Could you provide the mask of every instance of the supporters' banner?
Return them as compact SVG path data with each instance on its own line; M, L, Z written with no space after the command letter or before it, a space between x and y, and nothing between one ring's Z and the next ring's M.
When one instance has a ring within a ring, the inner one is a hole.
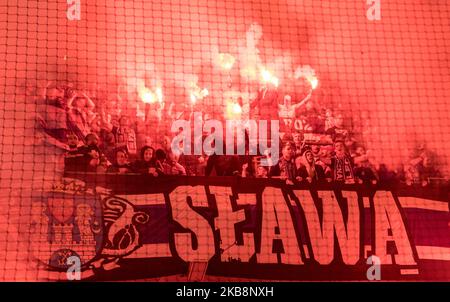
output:
M450 280L450 237L448 184L431 187L406 187L399 185L387 187L370 187L354 185L338 186L331 184L316 186L305 184L291 186L278 179L245 179L229 177L170 177L161 179L135 175L84 176L82 181L68 178L49 192L37 194L33 203L34 249L36 258L47 265L49 270L69 271L73 263L67 260L72 256L79 257L83 278L94 280L134 280L176 275L184 275L189 280L202 280L205 275L249 279L278 280Z

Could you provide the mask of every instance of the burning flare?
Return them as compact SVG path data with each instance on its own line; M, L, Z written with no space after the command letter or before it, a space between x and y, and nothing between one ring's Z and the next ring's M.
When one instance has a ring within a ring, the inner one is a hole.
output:
M314 69L313 69L308 65L304 66L301 66L297 68L294 75L295 79L298 79L303 78L307 80L311 86L312 90L316 89L319 83L319 81L315 73Z
M240 104L233 100L230 99L226 101L226 110L225 115L226 119L234 120L235 119L240 119L242 112L243 111L241 106L240 105Z
M226 53L219 53L216 59L216 64L222 68L223 69L227 71L231 70L234 65L235 61L235 57L230 54Z
M269 83L275 86L276 87L278 87L279 83L279 79L273 75L272 74L271 72L263 67L262 67L260 71L262 82L265 84Z
M193 81L189 83L189 88L188 88L190 100L192 104L194 104L199 100L201 100L209 95L209 90L206 88L201 89L195 81Z
M163 101L163 95L161 87L157 87L154 92L150 89L146 87L141 87L139 90L139 96L144 103L147 104L152 104L156 102L162 103Z

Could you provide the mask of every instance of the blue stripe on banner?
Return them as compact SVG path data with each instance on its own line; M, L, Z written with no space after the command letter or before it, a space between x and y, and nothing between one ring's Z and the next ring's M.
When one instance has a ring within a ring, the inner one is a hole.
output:
M143 244L169 243L169 215L167 207L164 205L150 205L148 206L136 206L138 211L142 211L148 214L150 218L148 224L138 225L137 227L140 234L140 243Z
M420 209L403 209L407 219L408 228L416 245L425 246L429 246L450 247L450 213L446 212Z

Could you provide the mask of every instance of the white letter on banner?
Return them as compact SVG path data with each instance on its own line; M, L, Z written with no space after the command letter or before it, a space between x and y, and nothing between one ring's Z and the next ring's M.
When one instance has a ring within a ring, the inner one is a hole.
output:
M273 243L275 239L282 243L284 251L281 255L281 262L287 264L303 264L300 253L300 249L295 230L295 225L292 218L284 197L280 189L268 187L264 190L262 202L262 216L261 245L260 253L257 254L258 263L277 263L277 254L272 253ZM275 234L275 228L279 228L279 234Z
M358 200L356 193L346 196L348 203L348 221L345 225L342 212L332 191L319 191L319 195L322 200L323 209L322 222L319 221L319 215L310 192L302 190L296 190L295 192L304 211L306 220L314 258L318 262L323 265L330 264L334 257L334 234L336 234L341 250L344 264L354 265L359 260L360 238L360 226Z
M251 256L255 253L254 234L247 233L243 233L244 245L237 245L236 241L235 224L240 222L245 221L245 211L244 209L233 211L230 199L231 194L232 195L230 187L218 187L214 186L209 188L212 195L214 194L217 204L218 212L218 216L215 220L215 226L220 232L220 246L223 251L221 254L221 259L222 261L230 259L240 259L241 262L248 262ZM250 195L256 202L256 198L255 194L238 194L243 199L247 199L240 195Z
M187 262L197 262L208 261L213 256L215 252L214 236L210 225L206 219L188 206L187 199L189 195L192 199L193 205L196 206L196 200L200 198L207 199L203 186L197 186L193 187L189 186L179 186L170 195L173 219L179 223L185 228L190 229L195 235L197 239L198 245L197 249L193 250L192 233L174 233L176 251L182 259Z
M391 264L392 262L391 255L387 253L387 242L390 241L395 243L397 253L395 256L396 264L403 265L416 265L416 261L414 259L411 246L400 210L397 206L391 192L385 191L375 193L373 200L375 216L374 218L375 224L375 234L376 239L375 244L375 253L380 259L381 263L386 264ZM389 229L392 235L389 235Z

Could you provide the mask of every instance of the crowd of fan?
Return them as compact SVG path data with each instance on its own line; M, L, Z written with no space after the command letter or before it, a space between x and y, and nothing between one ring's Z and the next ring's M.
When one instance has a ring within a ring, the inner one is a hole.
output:
M136 123L127 115L105 117L104 112L96 112L97 108L95 102L86 94L55 87L48 92L45 100L46 106L52 106L66 117L60 125L49 125L45 118L38 119L49 140L54 140L60 147L65 149L64 166L65 172L128 173L148 174L157 177L168 175L207 176L211 175L265 178L273 177L285 179L288 184L303 182L315 183L324 182L358 183L372 185L382 182L403 181L409 184L417 183L426 186L430 179L441 176L434 163L434 155L423 146L419 147L407 165L394 171L381 164L375 165L370 159L370 151L366 151L363 145L355 141L344 126L342 114L335 114L334 118L330 110L321 108L319 113L311 101L306 103L305 108L294 108L287 101L279 107L279 116L283 133L279 161L271 167L262 166L260 162L264 155L218 155L196 155L174 154L171 149L171 138L168 134L162 135L158 144L150 138L138 141ZM329 138L328 142L309 142L305 137L307 132L320 133Z

